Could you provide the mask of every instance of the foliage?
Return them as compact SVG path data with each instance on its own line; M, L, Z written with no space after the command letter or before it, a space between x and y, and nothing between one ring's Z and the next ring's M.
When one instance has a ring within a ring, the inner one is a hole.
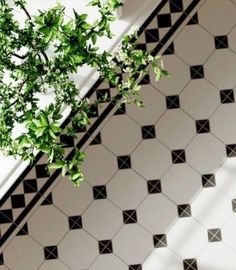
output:
M112 54L106 51L102 51L96 45L99 38L103 37L112 38L110 23L116 19L114 12L121 4L120 0L108 0L105 4L98 0L92 0L91 5L97 7L101 17L91 24L87 21L87 14L78 14L74 9L74 19L68 20L65 16L64 7L60 5L45 11L40 11L39 15L32 18L26 8L26 2L22 0L15 0L13 6L8 5L6 0L0 0L0 132L0 149L6 154L26 160L34 161L36 150L47 154L50 169L60 169L63 175L68 174L73 183L78 187L84 176L79 168L85 156L78 148L74 152L74 156L69 160L65 160L65 151L59 139L61 133L76 137L76 128L89 126L90 122L90 113L93 106L99 106L99 100L94 105L87 99L79 99L79 90L73 80L70 79L70 75L77 72L80 67L86 64L94 68L100 72L101 77L115 85L122 97L122 102L129 103L133 102L138 106L142 107L142 102L139 97L139 86L136 80L153 69L158 80L163 76L168 76L167 72L163 69L160 57L154 57L146 51L138 50L136 42L137 33L125 36L118 49ZM61 128L59 123L62 118L61 111L64 106L69 106L74 115L72 119L74 128ZM54 94L54 99L49 106L43 108L39 106L39 95L49 91ZM23 26L15 19L13 9L20 8L27 17ZM120 80L119 70L126 74L126 79ZM15 130L20 128L22 132L15 137Z

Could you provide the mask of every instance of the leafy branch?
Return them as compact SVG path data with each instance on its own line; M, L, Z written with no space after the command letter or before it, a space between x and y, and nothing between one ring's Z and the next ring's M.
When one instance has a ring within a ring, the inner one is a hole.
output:
M74 185L78 186L84 178L80 166L86 155L79 149L75 149L69 160L65 157L64 145L60 141L60 134L76 137L76 129L89 126L93 108L99 106L101 99L93 103L87 99L80 99L80 92L74 81L70 79L70 75L77 73L79 68L85 64L89 65L100 72L101 77L116 87L122 99L113 102L135 103L139 107L143 106L139 93L140 87L137 81L153 69L158 80L169 74L164 69L159 56L153 56L146 51L137 49L137 32L124 36L119 48L113 53L102 51L97 46L97 41L102 37L112 38L110 23L115 20L114 12L121 4L121 0L108 0L105 4L98 0L94 0L89 4L97 8L101 16L91 24L87 20L87 14L79 14L74 9L74 18L70 20L65 20L65 7L58 5L45 11L40 11L39 15L32 17L26 9L26 0L15 0L14 5L20 8L26 15L24 26L20 26L19 22L15 19L12 7L7 4L5 0L0 0L0 126L0 149L7 155L12 155L17 158L34 161L36 151L41 151L47 155L50 170L60 169L63 175L68 174ZM64 106L69 106L73 114L72 118L73 128L60 128L60 122L62 118L61 111ZM46 107L39 106L39 94L44 94L49 91L54 94L54 100ZM125 74L124 79L120 79L119 73ZM21 130L20 134L15 135L17 130Z

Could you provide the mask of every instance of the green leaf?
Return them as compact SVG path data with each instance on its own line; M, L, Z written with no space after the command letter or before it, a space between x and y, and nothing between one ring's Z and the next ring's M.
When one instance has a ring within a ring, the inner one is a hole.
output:
M50 169L60 169L64 167L65 163L66 162L61 161L57 161L59 162L49 164L48 167Z

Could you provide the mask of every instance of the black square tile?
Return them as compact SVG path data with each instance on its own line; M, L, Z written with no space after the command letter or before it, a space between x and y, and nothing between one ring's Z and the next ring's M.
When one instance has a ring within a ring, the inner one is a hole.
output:
M102 199L106 199L107 197L107 193L106 186L104 185L100 185L98 186L94 186L93 189L93 196L95 200Z
M123 222L126 224L137 223L137 215L136 210L124 210L123 213Z
M18 236L27 235L28 235L28 226L26 222L21 229L20 229L16 235Z
M49 172L47 166L47 164L38 164L40 165L35 165L36 177L39 178L44 178L49 176Z
M166 101L167 109L176 109L180 107L180 102L179 97L178 95L174 95L172 96L168 96L166 97Z
M121 115L126 114L126 108L125 103L122 103L118 108L116 112L115 111L114 115Z
M13 221L13 214L11 209L7 209L5 210L0 210L0 224L12 223Z
M71 136L65 135L67 134L63 134L61 135L60 136L60 141L64 146L65 147L73 147L74 145L74 138Z
M90 145L97 145L102 143L101 140L101 136L100 131L94 138L91 142Z
M186 162L185 150L184 149L180 149L178 150L173 150L171 154L172 154L172 162L175 164L179 163L183 163Z
M103 241L99 241L99 253L102 254L106 254L113 253L113 251L112 240L101 240Z
M198 15L196 12L192 17L187 24L187 25L191 25L198 24L199 20L198 19Z
M171 15L169 14L160 14L158 15L157 16L158 28L163 28L170 27L172 26L171 21Z
M57 246L46 246L48 247L44 247L44 252L45 260L59 259L58 258L58 253Z
M149 126L142 126L141 130L142 132L142 138L145 139L151 139L156 137L155 128L155 126L151 125L147 125Z
M230 145L226 145L226 151L227 157L236 157L236 144L228 144Z
M159 235L154 235L153 238L153 243L155 248L159 248L166 247L167 245L167 239L165 234L157 234Z
M221 35L223 36L217 36L214 38L215 44L215 48L217 49L221 49L228 48L228 37L225 35Z
M24 194L16 194L18 195L13 195L11 196L11 200L12 208L21 208L25 207L25 199Z
M163 55L170 55L175 53L174 47L174 43L172 42L163 53Z
M148 192L149 194L160 193L162 192L161 185L161 181L159 180L150 180L146 182L148 183L147 184Z
M233 199L232 202L232 208L233 212L236 212L236 199Z
M146 43L151 43L160 41L159 40L159 33L158 29L154 28L155 29L149 29L145 30L145 35Z
M101 102L106 102L110 101L111 97L110 93L110 89L99 89L96 91L97 97L97 99L101 100Z
M49 193L48 195L42 203L41 205L50 205L54 202L53 201L52 193Z
M195 258L190 258L192 259L185 259L183 260L183 264L184 270L198 270L197 261Z
M210 131L210 123L208 119L205 119L201 120L197 120L196 123L196 130L198 134L205 133L209 133Z
M70 230L81 229L83 227L82 222L82 217L80 216L71 216L68 218L69 226Z
M221 233L221 229L217 228L213 229L208 229L208 241L211 242L217 242L222 240Z
M131 161L130 156L120 156L117 158L118 164L118 168L121 169L126 169L131 168Z
M183 10L183 1L181 0L170 0L169 5L170 3L170 9L171 13L182 12Z
M191 79L200 79L204 78L204 67L201 65L197 65L193 66L190 66L190 71Z
M3 265L4 263L3 253L1 253L0 256L0 265Z
M216 183L215 182L215 175L213 174L205 174L203 175L202 176L202 185L204 188L215 187Z
M149 74L146 74L141 80L139 83L141 85L145 85L150 84L150 78Z
M37 192L38 188L37 190L37 183L36 179L26 179L28 180L23 180L23 183L24 193L33 193Z
M191 217L191 206L188 204L184 204L182 205L178 205L178 214L180 218Z
M141 264L137 264L133 265L129 265L129 270L142 270L143 269Z
M233 89L224 89L226 90L221 90L220 93L221 102L222 104L229 103L234 103L235 99L234 97L234 93Z

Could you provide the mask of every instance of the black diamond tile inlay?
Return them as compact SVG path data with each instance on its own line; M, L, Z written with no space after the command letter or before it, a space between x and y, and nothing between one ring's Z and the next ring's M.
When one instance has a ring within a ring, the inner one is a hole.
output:
M221 103L234 103L235 99L234 98L234 94L233 89L227 89L225 90L221 90L220 93Z
M24 235L28 235L28 226L26 222L23 227L20 229L16 235L19 236Z
M198 270L197 261L195 258L190 258L192 259L185 259L183 260L183 264L184 270Z
M150 78L149 74L146 74L139 83L141 85L145 85L150 84Z
M145 31L145 35L146 41L147 43L158 42L159 38L159 33L158 29L154 28L155 29L148 29Z
M158 15L157 16L158 28L172 27L171 26L171 15L169 14L160 14Z
M221 233L221 229L217 228L213 229L209 229L208 232L208 241L211 242L217 242L222 240Z
M145 43L138 43L136 47L137 49L145 51L147 50L147 47Z
M58 253L57 246L46 246L48 247L44 247L44 252L45 260L59 259L58 258Z
M5 210L0 210L0 224L10 223L13 222L13 214L11 209L7 209Z
M172 42L163 53L163 55L170 55L175 53L174 47L174 43Z
M149 180L148 182L147 180L148 193L151 194L158 193L162 192L161 185L161 181L159 180Z
M98 117L99 115L98 105L96 104L91 104L90 109L88 113L88 117L91 118Z
M221 49L228 48L228 37L226 36L217 36L214 38L215 44L215 48L217 49Z
M116 75L118 79L118 83L121 83L123 78L121 73ZM109 83L109 87L111 88L116 87L116 84L114 84L110 82Z
M166 236L165 234L157 234L159 235L154 235L153 238L153 243L155 248L159 248L168 246L167 245L167 241Z
M236 144L228 144L230 145L226 145L226 151L227 157L236 157Z
M178 205L178 214L180 218L189 217L191 217L191 206L188 204L184 204L182 205Z
M149 126L144 126L141 128L142 132L142 138L145 139L151 139L156 137L155 128L155 126L151 125L147 125Z
M94 186L93 189L93 196L95 200L100 199L105 199L107 198L107 194L106 187L105 185L100 185L98 186Z
M121 115L126 113L126 108L125 103L122 103L114 114L115 115Z
M24 193L33 193L37 192L37 183L36 179L26 179L28 180L23 180L23 183Z
M142 265L140 264L137 264L133 265L129 265L129 270L142 270Z
M201 134L202 133L206 133L210 132L210 123L208 119L203 119L205 120L197 120L196 123L196 129L197 133Z
M47 164L38 164L40 165L35 165L36 175L37 178L44 178L49 176L49 172L47 166Z
M166 97L166 101L167 109L175 109L180 107L179 95L178 97L178 95L174 95L172 96L168 96Z
M69 226L70 230L79 229L81 229L83 227L82 224L82 217L80 216L70 216L68 219L69 222Z
M112 241L110 240L101 240L103 241L99 241L99 250L100 254L108 254L113 252Z
M183 163L186 162L185 150L184 149L181 149L177 150L173 150L172 153L172 162L175 164L179 163Z
M12 208L21 208L25 207L25 199L24 194L16 194L18 195L13 195L11 196L11 200Z
M203 175L202 176L202 185L204 188L215 187L216 183L215 182L215 175L213 174L205 174Z
M191 66L190 69L191 79L200 79L204 78L204 69L202 65L194 65L196 66Z
M2 252L0 255L0 265L3 265L4 264L4 260Z
M121 169L126 169L131 168L131 161L130 156L120 156L117 158L118 164L118 168Z
M183 10L183 1L181 0L170 0L170 9L171 13L180 12L184 11Z
M77 133L81 133L86 132L86 127L84 126L82 126L73 122L72 124L73 128Z
M60 137L60 141L63 145L64 143L64 147L73 147L74 145L74 138L71 136L65 135L67 134L62 134Z
M94 138L90 144L91 145L96 145L101 144L101 136L100 131Z
M101 100L101 102L106 102L110 101L111 98L110 93L110 89L100 89L96 91L97 97L97 99Z
M123 212L123 222L126 224L137 223L137 215L136 210L126 210L124 211Z
M41 205L51 205L53 202L52 193L49 193L49 194L42 203Z
M192 17L187 24L187 25L191 25L198 24L199 20L198 22L198 15L196 12Z
M236 199L233 199L232 202L232 208L233 212L236 212Z

